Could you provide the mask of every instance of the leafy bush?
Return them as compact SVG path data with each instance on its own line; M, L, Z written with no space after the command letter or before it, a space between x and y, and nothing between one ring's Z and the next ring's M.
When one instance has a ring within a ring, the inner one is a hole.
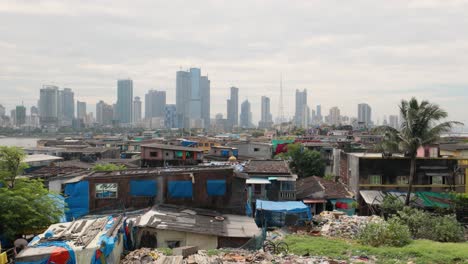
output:
M358 237L361 244L369 245L374 247L385 246L390 246L401 247L407 245L411 242L411 235L409 230L407 226L403 224L396 218L393 218L386 222L375 222L367 224L360 232Z
M463 228L453 215L438 216L413 208L406 207L397 213L398 217L402 223L406 225L409 229L413 238L418 239L426 239L443 242L459 242L464 240L464 233Z
M404 204L398 197L390 195L387 195L383 200L381 207L384 213L389 214L394 214L399 211L403 209L404 205Z
M106 163L104 164L96 164L92 169L95 171L110 171L125 170L126 168L126 166L124 165L118 165L110 163Z

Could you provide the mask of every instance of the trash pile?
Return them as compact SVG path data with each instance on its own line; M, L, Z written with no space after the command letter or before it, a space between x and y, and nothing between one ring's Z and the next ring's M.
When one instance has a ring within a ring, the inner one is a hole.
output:
M371 222L381 222L384 220L377 216L350 216L339 214L334 213L336 212L322 212L318 217L317 215L316 220L321 223L321 228L320 233L324 236L345 238L346 239L355 239L359 233L362 228Z
M214 252L203 250L199 250L196 254L191 255L184 259L180 256L166 256L155 249L142 248L131 252L120 262L124 264L161 264L165 263L178 264L233 264L252 263L265 264L269 263L306 264L333 264L356 263L375 263L375 260L361 257L351 257L349 261L331 259L330 257L317 256L279 255L273 255L267 252L259 251L250 251L237 249L223 250L217 250Z

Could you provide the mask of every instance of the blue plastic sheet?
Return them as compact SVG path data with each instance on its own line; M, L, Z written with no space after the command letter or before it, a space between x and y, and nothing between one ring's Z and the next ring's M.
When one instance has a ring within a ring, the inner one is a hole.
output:
M229 155L229 150L221 150L221 156L226 157L230 156Z
M19 261L15 261L16 264L47 264L49 260L49 258L45 258L40 260L34 261L23 261L25 262Z
M169 181L168 184L168 190L170 197L175 198L192 198L193 191L192 188L192 182L190 181Z
M286 215L297 215L297 220L296 224L301 225L308 221L312 219L310 208L303 203L294 201L280 202L276 202L260 200L256 200L256 209L255 220L258 226L274 227L283 227L286 223Z
M226 181L224 180L207 180L206 185L207 183L207 192L209 196L221 196L225 195L226 191Z
M50 241L48 242L40 243L40 244L33 246L36 247L52 247L52 246L65 248L69 253L70 257L67 263L68 264L76 264L76 258L74 250L65 242L63 241ZM18 261L17 263L19 263Z
M68 221L72 221L75 218L77 218L87 214L89 211L89 181L81 181L79 182L66 184L65 189L65 193L66 197L65 201L68 207L68 211L65 212Z
M150 197L156 196L157 190L157 184L156 180L131 180L130 183L130 194L133 196L152 196Z
M238 150L232 150L233 154L233 156L238 157Z

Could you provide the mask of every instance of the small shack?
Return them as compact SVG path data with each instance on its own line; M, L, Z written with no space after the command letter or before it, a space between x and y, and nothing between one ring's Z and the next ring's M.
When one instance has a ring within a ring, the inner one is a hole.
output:
M173 248L187 246L196 246L200 249L211 249L233 247L239 247L245 244L254 237L261 235L261 231L256 225L253 219L245 216L226 214L221 214L215 211L203 209L178 206L164 205L157 205L143 215L128 220L131 224L137 228L136 241L136 248L145 247L153 248L160 247Z
M257 200L256 207L255 217L255 221L259 227L280 227L287 226L304 225L307 221L311 221L312 217L311 212L309 207L302 202L296 201L290 201L278 202L261 200Z
M35 237L29 244L27 248L20 252L16 259L15 263L22 264L70 263L86 264L93 263L119 263L121 254L124 249L122 235L119 231L122 225L123 215L114 217L110 216L101 217L93 219L83 219L65 223L60 223L52 225L42 234Z

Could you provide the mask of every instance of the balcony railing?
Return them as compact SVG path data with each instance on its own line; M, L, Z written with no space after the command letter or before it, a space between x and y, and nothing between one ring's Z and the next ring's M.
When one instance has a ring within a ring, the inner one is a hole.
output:
M282 200L296 200L296 191L279 191L279 199Z

